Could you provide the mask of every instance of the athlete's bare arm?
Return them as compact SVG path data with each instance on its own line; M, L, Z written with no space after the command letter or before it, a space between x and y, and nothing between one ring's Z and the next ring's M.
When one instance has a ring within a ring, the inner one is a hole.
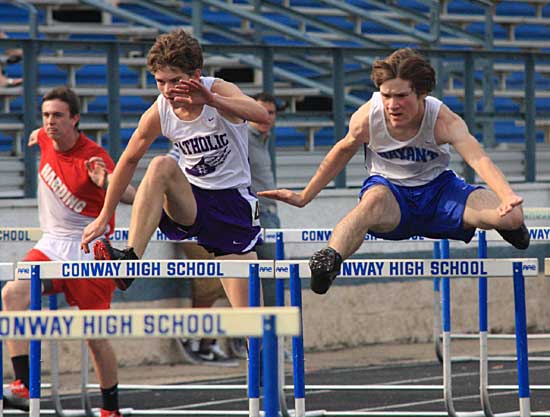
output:
M101 156L93 156L85 162L89 177L94 184L99 187L107 191L112 174L109 174L105 162ZM124 204L132 204L135 196L136 190L131 184L129 184L120 199Z
M246 120L258 123L269 123L270 119L266 109L262 106L254 99L244 94L235 84L219 79L217 79L212 86L213 100L209 105L216 108L224 118L236 123Z
M156 101L142 116L126 148L120 158L111 177L104 204L101 212L97 218L84 229L81 245L85 252L89 251L88 244L96 238L104 234L110 219L114 213L117 206L122 196L130 183L138 163L154 140L161 134L160 119Z
M438 144L448 143L452 145L470 167L479 175L501 200L501 204L498 209L499 214L503 216L510 212L513 208L522 204L524 199L515 193L502 173L485 152L475 137L471 135L466 124L463 119L453 112L446 106L442 104L435 126L435 136Z
M352 116L350 120L349 130L344 138L337 142L324 158L316 172L305 188L305 189L298 193L287 189L270 190L257 193L260 196L279 200L298 207L303 207L307 204L331 181L338 175L361 146L369 142L369 124L368 119L370 108L370 102L367 102L356 111Z
M234 84L218 79L213 83L211 91L197 79L191 78L188 80L181 80L169 91L176 96L174 100L179 102L196 105L204 104L216 108L221 116L233 123L240 123L244 120L247 120L259 123L269 123L269 117L267 111L253 99L247 96Z

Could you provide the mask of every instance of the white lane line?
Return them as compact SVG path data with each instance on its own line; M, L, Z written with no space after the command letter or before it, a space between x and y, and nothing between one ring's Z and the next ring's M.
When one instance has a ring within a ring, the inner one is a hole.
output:
M439 398L441 399L427 400L414 402L395 404L390 405L386 406L382 406L353 410L354 411L367 411L388 410L392 409L408 407L424 405L440 403L444 403L444 398ZM475 399L479 399L479 393L474 395L470 395L457 397L453 397L453 401L470 400ZM517 391L504 391L502 392L489 394L490 397L505 396L505 395L516 394L517 396Z

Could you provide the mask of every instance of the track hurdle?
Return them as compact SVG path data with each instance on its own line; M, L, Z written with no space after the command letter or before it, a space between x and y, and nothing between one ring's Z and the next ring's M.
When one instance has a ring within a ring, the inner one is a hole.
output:
M437 357L441 360L441 321L437 319L441 314L441 309L439 289L439 281L437 278L434 282L435 299L434 308L435 319L434 322L434 340ZM478 230L471 241L477 242L478 248L478 258L487 258L487 252L488 242L503 242L502 238L495 230L487 231ZM455 333L451 335L451 339L478 339L483 336L489 339L493 339L510 340L516 337L512 334L489 334L486 328L482 336L474 334ZM550 242L550 227L529 227L529 233L533 242ZM485 278L481 277L479 281L479 305L480 311L484 311L485 323L487 315L487 282ZM445 258L450 256L448 243L435 241L434 244L434 258L440 258L442 251ZM489 361L496 360L504 362L516 361L516 357L508 356L497 356L493 357L487 357ZM535 335L528 335L528 339L550 339L550 334L537 334ZM541 362L549 362L550 358L542 356L531 356L530 360ZM456 357L452 361L467 361L478 360L478 357ZM442 250L441 246L446 245L446 250Z
M431 278L444 276L455 279L485 277L514 277L515 306L516 314L516 332L521 343L517 344L518 363L519 417L531 416L529 393L525 304L523 286L524 276L538 276L538 259L411 259L409 260L349 260L344 262L338 279L371 278ZM325 416L381 416L414 415L421 416L432 415L467 417L486 416L485 410L465 413L456 412L452 399L451 369L450 352L450 309L445 306L443 318L444 334L443 364L444 382L443 386L433 385L363 385L359 386L339 385L305 385L300 389L361 390L439 390L443 392L447 412L393 412L359 411L355 412L339 411L324 412ZM275 267L281 277L291 277L291 288L302 288L299 284L292 284L292 280L311 277L307 261L277 261ZM297 362L303 361L302 357L295 362L295 374L301 372L296 367Z
M265 402L265 416L278 417L276 341L276 335L293 335L300 332L299 313L297 308L286 307L284 308L245 308L189 309L162 309L153 311L149 309L134 310L84 311L45 311L9 312L2 315L0 322L3 330L0 335L0 340L10 339L39 341L46 340L109 338L187 337L215 336L220 337L262 337L266 349L263 354ZM40 397L38 388L38 394L30 398L30 417L40 417ZM170 326L166 325L167 318L183 325ZM31 380L31 387L36 390L36 380ZM39 363L33 362L33 367L39 367ZM171 414L168 410L165 415Z
M453 358L453 361L468 361L479 360L480 378L480 397L483 410L487 416L498 416L499 414L492 411L489 391L500 390L518 390L518 385L489 385L489 361L509 362L524 361L548 362L550 358L542 356L533 356L526 358L505 356L489 357L488 352L488 339L515 339L517 343L524 343L518 339L518 334L512 335L488 335L488 314L487 310L488 300L487 277L480 276L478 281L479 307L479 332L476 337L479 341L479 357L471 357ZM478 243L478 256L483 259L487 258L487 241L503 241L496 231L477 231L475 238ZM446 310L450 310L450 286L447 278L442 278L443 283L442 300L441 307L445 321ZM547 241L550 228L530 228L530 233L533 240L538 241ZM449 258L449 242L445 240L434 244L436 250L441 250L441 258ZM475 335L463 334L448 334L449 339L473 339ZM545 391L550 390L550 385L531 385L529 389L533 391ZM436 340L436 351L444 357L440 352L446 346L441 346L439 335ZM515 293L524 292L524 288L516 288L519 283L514 279ZM550 412L537 412L532 415L545 416L550 416ZM538 339L550 338L548 334L533 335ZM531 272L535 271L535 265L524 265L523 268L530 268ZM441 334L441 329L436 326L435 335ZM525 342L530 338L527 334ZM445 329L442 335L445 339ZM516 303L522 301L516 299Z
M12 243L19 242L33 242L39 240L42 235L41 229L34 227L5 227L0 229L0 242ZM98 384L88 384L88 351L86 346L83 342L82 347L81 375L82 373L81 392L84 415L91 415L91 409L88 388L98 388ZM58 393L59 382L57 344L54 339L50 353L52 365L52 397L57 414L61 417L65 415ZM289 416L289 412L286 407L286 402L283 389L285 378L284 367L279 367L279 383L280 389L279 393L281 413L285 417ZM151 242L166 242L179 243L183 242L196 243L196 238L188 239L184 241L172 241L158 229L151 238ZM276 306L284 306L284 280L276 278ZM111 235L111 240L119 242L127 241L129 228L116 228ZM284 364L284 337L279 337L279 362ZM281 241L277 245L277 259L284 259L284 248ZM57 296L49 296L50 309L57 309ZM259 296L256 289L253 289L255 296L250 301L250 305L259 305ZM256 342L252 342L251 355L254 359L259 349ZM119 389L134 389L135 385L125 384L120 384ZM245 389L245 386L224 386L224 389ZM154 385L152 389L168 388ZM209 385L201 389L211 389ZM188 386L181 386L185 390ZM250 362L255 363L255 359Z
M40 289L39 280L59 278L65 279L84 278L112 278L116 277L135 278L187 278L224 277L249 278L251 299L251 303L259 306L259 277L273 278L273 261L234 261L230 260L218 261L142 261L91 261L69 262L19 262L17 270L18 279L31 279L31 287ZM259 416L259 369L258 365L259 347L259 339L253 344L254 336L250 340L249 381L248 385L249 401L249 412L242 415ZM177 411L170 413L175 415L196 414L195 411ZM141 414L148 414L146 410L135 410ZM185 333L174 337L188 337ZM203 334L196 334L195 337L203 337ZM39 274L35 266L40 266ZM272 384L276 389L279 384ZM36 353L33 357L31 350L31 362Z

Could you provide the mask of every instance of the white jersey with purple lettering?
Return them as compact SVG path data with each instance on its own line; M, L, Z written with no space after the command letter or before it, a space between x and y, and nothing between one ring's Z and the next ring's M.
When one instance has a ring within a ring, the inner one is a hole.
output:
M215 108L205 105L200 115L192 121L184 121L177 117L168 101L160 94L157 99L157 103L160 116L162 134L174 143L180 152L179 165L191 184L206 190L213 190L249 187L251 182L250 170L248 160L248 137L246 121L236 124L229 121L222 117ZM201 77L201 82L210 90L216 79L212 77Z
M381 94L376 91L370 100L371 106L369 117L369 144L365 146L365 165L371 175L379 175L398 185L407 186L417 186L426 184L440 175L443 171L447 170L450 162L450 148L448 144L438 145L435 140L434 129L437 118L442 102L434 97L428 95L425 100L425 109L421 125L417 133L411 138L405 141L396 140L390 134L387 128Z

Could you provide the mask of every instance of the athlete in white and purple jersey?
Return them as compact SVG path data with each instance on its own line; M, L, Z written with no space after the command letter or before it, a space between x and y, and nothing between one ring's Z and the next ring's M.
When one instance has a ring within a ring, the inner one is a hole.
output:
M121 191L130 181L138 163L154 140L161 135L168 137L178 149L181 155L179 162L168 155L158 156L152 160L138 189L132 213L129 234L129 248L122 251L111 247L107 240L93 246L96 259L135 259L142 256L151 237L158 225L170 238L182 239L197 235L198 242L217 257L223 259L257 259L253 248L261 242L256 197L249 191L250 179L247 151L246 120L265 122L269 117L264 108L251 98L243 94L237 86L219 79L202 77L203 56L198 41L182 30L176 30L171 33L159 36L148 54L148 68L155 77L160 94L157 100L144 114L115 168L104 206L98 218L85 229L81 243L85 251L91 241L102 234L120 198ZM223 278L222 283L232 306L248 306L248 283L241 279ZM116 284L122 289L127 289L133 280L121 279Z
M337 224L331 236L328 247L315 253L310 261L312 291L321 294L326 292L339 272L342 261L354 253L362 243L367 232L382 238L398 240L417 235L435 238L450 238L468 242L473 236L476 228L495 229L517 249L526 249L529 244L529 233L524 223L522 208L523 199L514 192L499 169L495 166L474 137L470 134L464 121L438 100L428 95L435 85L435 73L429 62L412 50L405 48L396 51L388 57L373 64L371 78L380 91L352 115L347 135L332 148L304 190L298 193L287 190L275 190L257 193L261 196L274 198L302 208L308 203L338 174L361 147L365 148L366 164L371 176L365 180L359 196L359 204ZM469 185L448 168L450 144L486 183L490 189Z

